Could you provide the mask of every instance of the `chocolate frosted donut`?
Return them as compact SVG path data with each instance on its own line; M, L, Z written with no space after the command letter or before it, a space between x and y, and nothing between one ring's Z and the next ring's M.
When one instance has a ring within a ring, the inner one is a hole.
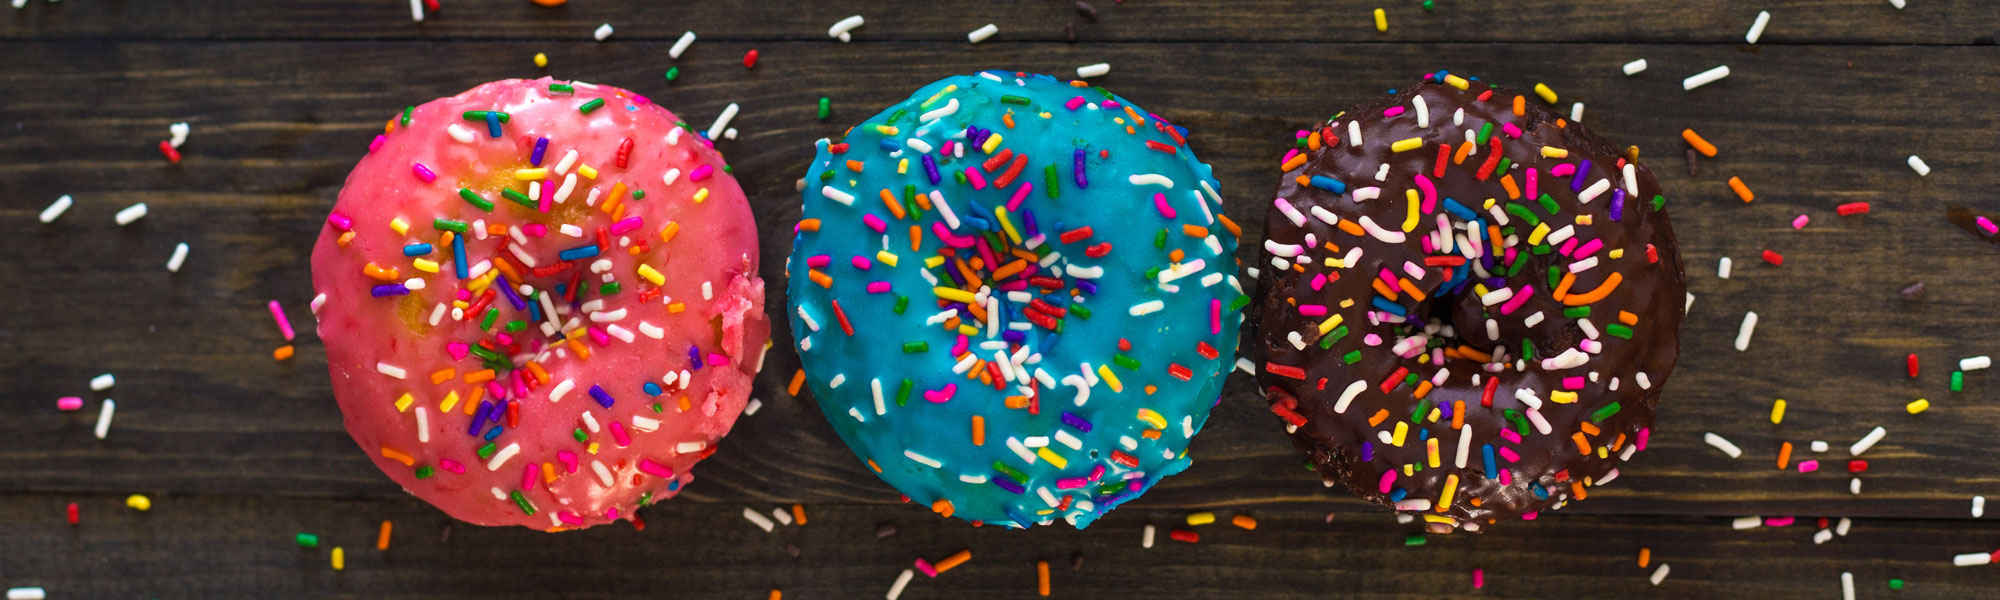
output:
M1557 508L1618 476L1617 464L1644 449L1660 391L1678 356L1677 332L1684 316L1685 280L1659 185L1651 172L1581 125L1557 117L1530 98L1441 71L1404 90L1347 111L1300 135L1301 147L1287 154L1265 245L1269 266L1258 297L1262 346L1267 356L1258 378L1274 411L1329 485L1339 481L1365 499L1423 516L1433 530L1477 529L1503 518L1533 518L1540 510Z

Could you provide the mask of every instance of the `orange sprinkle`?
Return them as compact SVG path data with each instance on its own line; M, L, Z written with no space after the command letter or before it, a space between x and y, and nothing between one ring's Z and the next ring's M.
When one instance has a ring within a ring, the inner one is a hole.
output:
M433 384L440 384L456 376L456 369L448 367L432 373L431 378Z
M1580 431L1572 435L1572 439L1577 445L1580 454L1586 455L1590 453L1588 440L1584 434Z
M1682 133L1682 137L1691 147L1704 156L1711 157L1716 156L1718 150L1716 146L1706 140L1698 134L1693 129L1685 129Z
M1514 97L1512 109L1515 116L1525 116L1525 97L1518 95Z
M1316 151L1320 149L1322 145L1322 135L1317 131L1310 134L1307 141L1308 147L1309 150Z
M669 222L666 226L661 229L659 236L663 242L670 242L678 232L681 225L677 222ZM817 230L818 224L818 220L813 218L813 230Z
M1231 518L1231 524L1246 530L1255 530L1257 526L1257 521L1251 516L1242 514L1238 514Z
M1754 195L1752 191L1743 183L1739 177L1732 177L1728 180L1728 184L1740 199L1746 203L1753 201Z
M1372 288L1384 297L1391 302L1396 302L1401 294L1389 288L1380 278L1374 278L1370 280Z
M944 517L949 517L953 514L954 508L953 504L949 500L943 499L939 499L931 504L932 510ZM941 572L943 564L939 562L938 566Z
M1015 124L1012 111L1004 112L1002 119L1006 127L1010 129L1015 128Z
M1475 145L1472 141L1468 141L1460 145L1453 158L1453 164L1463 164L1465 160L1469 155Z
M1149 439L1160 439L1161 435L1161 431L1159 430L1149 429L1142 432L1142 437Z
M1366 231L1353 220L1342 219L1336 226L1344 232L1358 237L1366 235Z
M1520 191L1510 174L1501 177L1501 182L1508 195L1509 199L1518 199L1522 196Z
M478 406L481 402L486 391L484 386L472 386L471 391L463 408L463 413L468 416L474 414Z
M508 227L505 225L494 223L487 226L488 234L492 236L504 236L508 234Z
M1208 228L1191 224L1183 224L1183 234L1192 238L1206 238L1209 233Z
M1596 424L1585 421L1580 423L1580 429L1584 434L1592 436L1598 435L1601 431Z
M363 271L368 277L382 281L394 281L398 279L399 275L399 270L393 267L385 269L372 262L369 262L364 265Z
M942 573L962 564L970 559L971 554L969 550L962 550L950 556L935 563L934 567L937 572ZM940 500L947 506L944 512L944 516L950 516L950 502Z
M549 380L549 376L546 370L538 363L534 361L527 361L526 366L538 384L546 384Z
M787 389L788 394L795 397L799 395L805 380L805 375L802 369L798 369L795 373L788 384Z
M1303 165L1309 160L1309 156L1303 152L1294 156L1281 164L1281 172L1289 172Z
M1638 318L1636 314L1626 311L1619 311L1618 320L1622 323L1628 325L1636 325Z
M984 427L984 417L979 415L975 415L971 417L972 437L972 443L976 446L983 446L985 434Z
M878 474L882 473L882 469L871 458L867 462L873 471L874 470Z
M1642 547L1639 552L1637 564L1641 568L1647 567L1650 563L1650 549L1648 548Z
M911 249L914 253L920 251L923 238L923 231L921 227L913 224L910 228L910 239Z
M891 191L885 188L880 191L879 196L892 215L899 220L904 219L906 215L905 211L901 204L896 199Z
M281 361L286 360L292 357L294 353L294 347L291 345L287 345L278 348L272 352L274 360Z
M337 238L337 244L341 247L345 247L352 241L355 236L356 232L352 231L346 231Z
M792 506L792 512L796 522L800 525L805 525L807 521L807 517L802 504L796 503Z
M1415 300L1420 302L1426 300L1426 295L1421 292L1411 281L1406 278L1400 278L1399 282L1401 288Z
M830 276L816 269L809 269L809 279L815 283L820 285L824 288L830 289L833 282Z
M846 165L851 171L858 172L862 172L865 165L862 161L850 159L846 161Z
M407 454L384 445L381 449L381 454L383 457L395 460L407 466L413 466L414 462L414 458Z
M1575 279L1574 273L1566 273L1556 288L1552 293L1553 298L1560 301L1566 298L1571 287L1574 283ZM1501 239L1496 237L1495 239Z
M497 373L492 369L486 369L478 371L470 372L463 377L465 382L471 384L476 384L481 383L495 379Z
M386 520L381 523L378 535L376 546L379 551L385 551L389 549L393 527L392 522Z
M1792 451L1792 444L1788 441L1782 443L1778 456L1777 463L1777 468L1783 470L1789 467L1789 463Z
M993 280L998 281L1006 279L1025 270L1028 263L1024 260L1017 259L997 269L993 273Z
M1622 273L1614 271L1598 288L1586 293L1568 295L1561 301L1570 306L1577 306L1589 304L1602 299L1614 290L1622 281Z
M1241 228L1231 219L1227 216L1219 213L1215 216L1233 236L1240 238L1242 233Z
M1169 256L1170 262L1174 263L1178 263L1182 261L1185 255L1184 251L1180 249L1174 249Z
M772 589L768 598L768 600L782 600L782 592L776 589Z
M1388 418L1389 414L1386 409L1378 409L1378 412L1371 416L1369 420L1370 427L1381 425L1379 424Z
M1432 384L1428 379L1420 382L1413 395L1417 399L1424 399L1432 389Z
M1587 494L1585 488L1580 480L1572 480L1571 483L1572 492L1577 500L1582 500L1587 498Z
M1453 414L1452 429L1458 429L1463 427L1465 407L1463 400L1454 401L1453 410Z
M1050 571L1048 561L1037 561L1038 589L1038 594L1045 597L1051 595L1050 576Z

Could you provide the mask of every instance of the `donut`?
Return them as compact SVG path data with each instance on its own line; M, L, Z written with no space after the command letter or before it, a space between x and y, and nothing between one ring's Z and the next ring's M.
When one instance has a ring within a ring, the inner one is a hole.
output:
M820 140L803 189L803 210L787 269L790 324L812 394L840 437L877 474L911 501L966 521L1021 529L1062 519L1078 529L1190 465L1186 443L1201 429L1233 363L1244 295L1233 256L1239 229L1220 211L1219 183L1188 147L1184 130L1101 88L1033 74L990 71L938 80L848 131L841 141Z
M1687 286L1660 187L1651 170L1581 124L1556 117L1537 100L1442 70L1403 90L1350 109L1298 135L1298 147L1285 154L1274 209L1266 214L1268 275L1262 278L1257 339L1266 359L1257 378L1271 408L1328 486L1342 484L1360 497L1422 518L1432 532L1477 531L1502 519L1532 519L1618 477L1618 465L1645 448L1659 395L1677 359Z
M497 81L398 112L350 174L313 251L314 309L335 395L351 437L398 485L458 519L480 525L517 525L547 530L577 529L634 517L635 509L678 493L743 410L769 338L752 213L720 153L669 111L626 89L547 79Z

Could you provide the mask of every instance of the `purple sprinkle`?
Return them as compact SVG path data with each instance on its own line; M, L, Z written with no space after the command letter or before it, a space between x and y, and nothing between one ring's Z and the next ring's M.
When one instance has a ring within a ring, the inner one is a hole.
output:
M1027 237L1032 238L1040 234L1035 217L1032 208L1022 212Z
M1079 279L1073 282L1078 288L1088 294L1094 295L1098 293L1098 286L1092 281Z
M549 140L545 137L539 137L530 157L531 166L539 167L544 159Z
M1065 411L1061 415L1062 422L1084 433L1089 433L1092 428L1091 424L1082 418L1070 412Z
M1085 174L1085 150L1079 148L1074 151L1073 169L1074 179L1079 188L1088 188L1088 180Z
M477 435L487 416L492 412L495 406L491 400L482 402L469 425L467 432L468 435Z
M1623 188L1619 188L1614 190L1612 198L1610 202L1609 209L1610 215L1613 221L1622 221L1622 214L1624 211L1626 195Z
M614 399L598 385L592 385L588 392L599 404L605 408L611 408L614 404Z
M1361 450L1362 450L1362 461L1371 461L1374 456L1372 445L1372 442L1363 442Z
M435 173L424 165L420 163L413 163L412 171L421 180L426 183L431 183L435 181L437 177Z
M1026 492L1024 487L1000 476L994 476L991 480L995 485L1003 489L1016 495L1022 495Z
M399 296L409 294L408 288L402 284L384 284L371 287L371 295L374 297L381 297L395 295Z
M932 185L937 185L941 183L941 174L933 157L928 154L922 155L922 162L926 173Z
M497 279L500 284L500 288L515 311L526 311L528 308L528 304L515 290L512 284L511 285L503 275Z
M1026 339L1026 335L1024 331L1010 329L1003 332L1002 338L1009 343L1018 344L1024 343Z
M691 370L698 370L703 367L703 363L701 359L700 353L696 347L690 346L688 350L688 354L691 365Z
M1571 185L1573 193L1580 193L1583 189L1592 164L1590 160L1586 159L1581 159L1572 179Z

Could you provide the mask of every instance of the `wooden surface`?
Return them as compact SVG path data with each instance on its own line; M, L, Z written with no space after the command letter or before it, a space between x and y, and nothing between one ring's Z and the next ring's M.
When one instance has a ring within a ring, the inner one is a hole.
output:
M2000 214L2000 122L1990 90L2000 89L1999 13L1975 0L1887 2L1598 2L1392 3L1389 33L1372 31L1368 4L1347 2L1100 0L1095 24L1055 0L932 3L850 0L662 4L584 0L553 10L518 1L456 0L418 26L400 1L39 1L0 18L0 307L0 587L41 584L62 597L722 597L877 598L910 560L972 549L973 561L933 581L920 575L905 598L1031 596L1036 559L1052 561L1056 597L1448 597L1838 597L1840 571L1854 572L1862 597L1991 597L2000 567L1951 568L1950 556L2000 546L2000 524L1970 518L1972 495L2000 496L1993 463L2000 383L1990 371L1968 373L1963 393L1946 389L1958 358L1999 352L2000 251L1946 222L1949 206ZM1114 65L1101 83L1192 130L1191 147L1214 167L1253 264L1265 202L1293 129L1441 67L1525 89L1540 81L1588 106L1583 122L1628 145L1661 173L1697 300L1683 332L1683 362L1666 390L1651 445L1610 485L1558 514L1405 548L1413 527L1318 483L1240 373L1192 450L1196 465L1086 531L977 529L902 503L840 444L811 402L782 391L798 362L782 341L758 382L763 411L744 419L681 497L642 513L651 526L559 534L454 526L378 473L342 431L308 313L310 247L347 171L393 110L501 77L535 76L532 54L546 51L552 75L632 87L701 125L735 101L741 138L719 143L755 204L773 306L782 306L782 264L810 146L939 76L998 67L1062 74L1095 61ZM1194 546L1165 540L1165 529L1196 509L1256 515L1257 531L1210 524ZM280 299L301 331L297 358L277 364L268 353L282 343L263 306ZM1862 495L1848 493L1847 446L1878 424L1890 433L1868 453ZM739 513L804 502L813 521L764 534ZM1723 149L1688 176L1678 132L1691 126ZM167 165L154 147L175 120L193 124L181 165ZM1852 535L1813 545L1816 516L1857 518ZM869 17L851 45L825 39L825 27L855 12ZM1731 531L1732 516L1800 516L1792 527ZM109 440L90 436L98 398L120 403ZM1777 446L1824 462L1816 474L1776 469ZM1634 562L1641 546L1674 569L1657 589ZM1680 79L1721 63L1734 75L1688 93ZM1748 352L1730 347L1746 309L1762 317ZM1775 13L1761 45L1740 43L1758 9ZM61 193L78 204L46 227L35 215ZM1734 461L1700 441L1711 430L1745 449ZM111 214L143 200L151 215L122 229ZM665 53L685 28L702 37L679 62ZM162 268L177 241L193 248L180 274ZM372 549L378 522L398 526L388 554ZM990 21L1003 33L975 47L962 34ZM1746 206L1723 183L1740 175L1759 195ZM89 414L58 412L55 397L85 395ZM121 507L128 493L151 495L155 509L142 515ZM323 548L301 551L290 539L299 530L320 534ZM1870 215L1838 217L1834 205L1870 201ZM92 394L89 377L115 372L117 387ZM1160 545L1142 551L1139 530L1160 525ZM1903 163L1914 152L1935 170L1921 179ZM328 569L332 545L346 546L347 571ZM1767 418L1774 398L1791 404L1781 426ZM588 34L608 20L619 32L601 45ZM1651 69L1628 79L1618 66L1638 57ZM833 98L833 118L813 118L818 97ZM1902 373L1910 352L1925 364L1918 380ZM1736 260L1731 280L1714 276L1720 256ZM1897 292L1921 280L1929 292L1913 302ZM82 525L62 521L67 502L82 506ZM1933 408L1913 417L1902 406L1922 396ZM1079 44L1062 43L1063 22L1075 20ZM1786 256L1782 268L1757 259L1766 248ZM763 56L754 71L739 64L751 47ZM884 521L901 532L877 541Z

